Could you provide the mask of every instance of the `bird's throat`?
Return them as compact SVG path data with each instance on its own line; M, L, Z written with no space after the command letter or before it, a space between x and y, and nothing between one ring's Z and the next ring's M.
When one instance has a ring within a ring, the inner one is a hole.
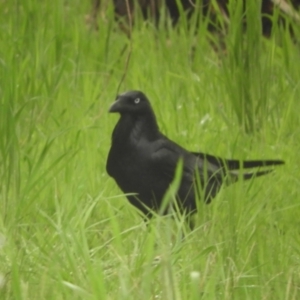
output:
M113 142L125 144L124 143L132 142L136 143L141 139L146 139L150 141L155 140L159 135L159 129L155 119L150 116L134 116L127 114L123 114L120 118L114 130L113 135Z

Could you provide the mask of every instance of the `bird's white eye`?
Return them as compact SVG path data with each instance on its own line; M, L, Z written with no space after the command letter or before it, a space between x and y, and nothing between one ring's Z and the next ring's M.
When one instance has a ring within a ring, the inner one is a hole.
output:
M138 104L140 102L140 98L136 98L134 101L135 104Z

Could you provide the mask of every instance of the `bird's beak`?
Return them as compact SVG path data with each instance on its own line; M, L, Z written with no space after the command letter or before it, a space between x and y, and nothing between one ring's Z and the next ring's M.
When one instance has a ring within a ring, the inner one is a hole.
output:
M117 99L110 107L108 112L111 113L113 113L120 112L121 106L122 106L120 102L121 102L120 99Z

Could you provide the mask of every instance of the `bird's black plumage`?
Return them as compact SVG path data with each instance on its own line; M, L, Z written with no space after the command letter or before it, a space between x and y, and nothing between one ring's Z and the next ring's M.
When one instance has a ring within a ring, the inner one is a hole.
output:
M201 194L205 202L209 203L219 190L222 184L234 182L239 178L240 169L271 166L283 164L283 160L262 160L244 161L225 159L206 154L187 151L179 145L169 139L160 132L153 109L145 94L140 91L130 91L118 96L108 112L120 114L120 118L112 134L112 145L108 156L106 169L109 175L114 178L121 190L126 194L129 201L146 214L149 214L149 209L158 210L162 202L163 198L173 179L178 161L182 159L183 163L182 178L177 194L177 201L180 207L188 212L196 212L196 198L197 190L202 189ZM248 179L270 173L272 169L241 174L242 178ZM196 180L199 184L195 188Z

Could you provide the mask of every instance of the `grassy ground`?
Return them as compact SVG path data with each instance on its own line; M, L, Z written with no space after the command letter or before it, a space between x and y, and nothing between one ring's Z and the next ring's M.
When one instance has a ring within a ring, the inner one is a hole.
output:
M228 37L223 41L228 46L217 52L212 50L203 25L196 35L186 31L183 23L177 31L156 30L143 24L134 30L131 42L114 26L110 10L99 22L99 31L95 32L85 27L84 16L89 9L89 1L0 1L0 179L0 299L300 299L300 195L299 172L300 127L299 108L300 52L285 30L275 27L272 38L265 40L258 34L259 26L256 20L246 33L242 33L237 9ZM240 159L270 158L284 158L287 164L269 176L223 189L210 207L200 204L196 229L181 239L183 224L181 217L175 219L155 218L147 229L139 214L127 201L105 170L106 159L110 144L110 136L118 117L107 114L108 107L113 102L125 69L127 74L119 90L142 89L152 101L162 132L187 148ZM248 10L255 16L255 6ZM126 62L130 52L130 61L126 69Z

